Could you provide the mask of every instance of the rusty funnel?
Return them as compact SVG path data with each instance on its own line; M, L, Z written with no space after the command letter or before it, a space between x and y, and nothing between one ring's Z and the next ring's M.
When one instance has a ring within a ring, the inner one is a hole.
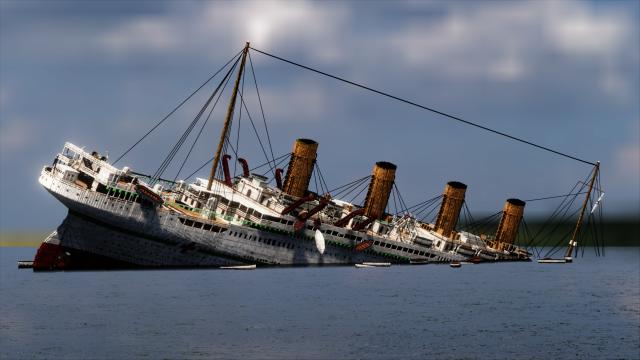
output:
M373 219L379 219L384 214L395 179L395 173L397 166L389 162L377 162L374 167L364 206L365 211L364 215Z
M496 233L495 240L498 243L509 244L513 244L517 235L518 231L524 212L525 202L518 199L508 199L505 204L501 219Z
M435 224L435 228L438 233L446 237L451 237L452 233L456 227L461 209L464 201L467 185L457 181L447 182L445 189L441 206Z
M307 190L312 175L317 153L318 143L309 139L297 139L294 144L293 150L282 190L289 195L297 197L303 197Z

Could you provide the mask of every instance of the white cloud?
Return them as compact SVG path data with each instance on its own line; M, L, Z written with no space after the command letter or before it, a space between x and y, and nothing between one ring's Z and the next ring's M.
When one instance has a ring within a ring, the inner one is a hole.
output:
M544 12L546 22L545 26L546 34L558 49L567 53L579 55L591 55L608 56L624 45L625 36L629 33L629 22L624 13L606 13L589 10L586 4L568 2L552 1L545 3Z
M411 22L387 36L386 42L406 59L408 65L422 68L426 66L437 69L450 77L463 79L486 78L497 80L517 80L528 74L533 74L539 70L535 68L551 55L558 61L568 64L574 63L577 57L598 64L603 91L607 92L614 88L628 87L616 67L620 62L614 60L625 52L625 47L633 46L634 25L628 14L621 12L598 12L591 10L588 3L573 1L528 1L516 2L483 3L479 6L450 7L444 16L427 21Z
M357 4L270 0L266 1L210 2L170 5L169 11L163 15L139 16L106 31L99 42L107 52L116 56L137 55L144 52L160 52L165 55L218 57L217 49L240 48L245 41L250 41L254 47L284 54L291 52L302 54L315 64L344 63L348 53L354 63L374 54L384 59L398 53L397 61L418 70L441 74L452 80L470 80L517 81L541 72L551 58L555 58L553 64L559 68L574 66L576 62L590 62L600 83L600 91L614 97L624 95L634 85L621 68L621 60L629 46L633 46L635 26L628 14L620 11L596 11L587 3L576 1L540 1L485 3L474 5L446 4L441 15L424 18L411 18L396 27L368 33L364 38L357 34L360 12ZM437 6L430 3L406 4L415 8Z
M105 46L112 50L117 54L141 49L152 50L170 50L175 48L180 42L176 32L166 18L152 17L145 17L127 23L105 34L102 40Z
M189 52L210 49L213 54L216 48L223 48L229 46L238 48L248 40L257 48L295 48L312 53L321 60L330 61L338 57L340 53L338 45L340 30L346 26L346 9L340 5L324 6L318 2L260 1L248 1L246 2L207 2L188 7L181 6L164 16L138 17L107 31L102 37L101 43L110 53L121 55L127 52L134 53L146 50L170 52L185 51Z

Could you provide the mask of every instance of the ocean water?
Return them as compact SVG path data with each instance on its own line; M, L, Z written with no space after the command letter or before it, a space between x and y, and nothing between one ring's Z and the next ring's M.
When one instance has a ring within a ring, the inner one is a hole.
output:
M53 359L179 358L214 359L389 359L461 358L550 359L640 358L640 247L628 248L608 248L604 259L587 254L570 265L541 265L534 262L467 265L455 270L446 265L394 266L387 268L357 269L353 267L297 268L273 268L250 271L197 270L99 271L37 273L17 268L17 260L33 258L34 248L0 248L0 358Z

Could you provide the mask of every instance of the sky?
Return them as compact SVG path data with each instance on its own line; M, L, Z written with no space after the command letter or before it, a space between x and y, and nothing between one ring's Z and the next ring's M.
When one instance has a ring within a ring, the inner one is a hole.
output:
M67 141L117 157L248 42L254 47L593 162L601 161L606 215L640 215L640 1L408 1L402 2L190 1L0 1L0 6L0 230L53 229L64 218L65 209L37 183L39 173ZM295 138L312 138L320 143L318 161L330 189L367 175L376 161L389 161L398 165L396 184L408 206L441 194L446 182L454 179L468 184L467 201L472 212L482 214L498 212L508 197L527 199L567 193L575 183L589 174L589 165L569 160L299 69L252 51L251 55L275 155L290 153ZM153 174L214 87L207 87L117 165ZM190 173L212 156L224 117L225 103L215 110L183 172ZM245 118L241 126L240 152L253 166L266 161ZM529 202L524 214L541 215L554 209L557 202ZM247 76L246 102L253 119L261 120L259 107ZM176 174L175 164L164 175L170 179ZM207 177L206 168L196 176Z

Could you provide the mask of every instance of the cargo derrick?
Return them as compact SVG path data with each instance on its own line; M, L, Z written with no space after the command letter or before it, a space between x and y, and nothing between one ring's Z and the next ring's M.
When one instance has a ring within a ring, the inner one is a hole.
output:
M508 250L514 243L518 232L519 226L523 217L525 202L519 199L512 199L507 200L505 203L500 222L494 239L492 243L492 247L501 250Z
M448 238L452 238L456 227L461 209L464 201L467 185L457 181L447 182L443 196L442 202L435 225L435 231L440 234Z

